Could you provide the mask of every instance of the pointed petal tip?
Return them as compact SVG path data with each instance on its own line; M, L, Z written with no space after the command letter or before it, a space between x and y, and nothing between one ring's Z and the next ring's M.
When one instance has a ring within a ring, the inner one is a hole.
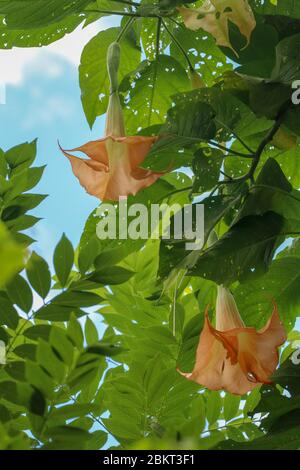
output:
M192 373L186 373L181 371L178 365L176 368L176 371L182 376L188 379L190 379L190 378L192 375Z

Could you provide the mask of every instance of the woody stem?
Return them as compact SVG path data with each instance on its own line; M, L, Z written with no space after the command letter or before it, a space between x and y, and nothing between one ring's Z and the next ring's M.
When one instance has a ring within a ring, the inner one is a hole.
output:
M275 135L281 126L285 116L285 110L278 114L277 118L272 128L268 132L264 138L261 142L253 156L253 159L249 171L244 175L238 178L234 178L230 180L219 182L219 184L227 184L247 181L249 179L254 183L254 175L261 158L262 154L266 147L273 139Z

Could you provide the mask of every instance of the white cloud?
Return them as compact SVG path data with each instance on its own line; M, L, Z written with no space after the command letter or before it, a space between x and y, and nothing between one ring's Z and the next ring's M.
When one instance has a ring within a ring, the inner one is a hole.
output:
M15 48L7 50L0 50L0 84L10 84L19 85L23 79L25 69L35 63L35 67L40 66L41 69L47 66L46 73L53 76L59 72L58 68L52 60L50 64L42 60L45 52L49 52L61 56L76 66L79 66L81 53L84 46L88 41L100 31L108 27L113 23L107 18L102 18L97 22L90 25L83 29L80 25L74 32L67 35L58 41L42 48Z

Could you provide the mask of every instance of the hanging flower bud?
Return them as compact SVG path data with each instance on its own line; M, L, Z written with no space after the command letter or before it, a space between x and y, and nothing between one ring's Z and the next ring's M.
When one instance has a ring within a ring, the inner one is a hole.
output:
M105 137L98 140L89 142L79 147L66 151L61 149L68 158L72 166L73 173L88 193L102 200L117 200L122 196L135 195L138 191L147 187L154 183L162 174L139 168L157 137L132 136L126 137L123 113L118 91L118 72L120 60L120 45L115 42L109 46L107 56L107 66L110 83L110 97L106 116ZM82 159L69 153L78 151L85 154L89 159Z
M192 373L180 373L188 379L196 382L212 390L224 390L234 394L242 395L259 385L271 383L271 376L275 371L278 364L278 347L286 341L286 334L282 324L275 303L273 312L265 327L257 331L253 328L246 327L239 313L233 296L227 288L219 285L216 306L216 329L211 325L208 315L208 308L205 314L205 320L204 327L201 333L196 355L196 363Z

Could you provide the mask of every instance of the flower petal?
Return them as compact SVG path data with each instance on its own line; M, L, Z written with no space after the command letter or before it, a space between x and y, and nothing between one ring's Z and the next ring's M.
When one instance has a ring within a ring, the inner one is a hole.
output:
M234 394L242 395L250 391L260 384L265 383L271 383L270 379L278 364L278 348L286 339L286 335L278 313L276 305L275 304L273 314L263 329L257 332L254 328L240 327L225 331L217 331L211 324L206 311L204 328L201 333L196 355L196 363L193 372L189 374L182 373L187 379L192 380L212 390L225 390Z
M109 173L104 169L102 164L94 161L84 160L74 156L65 153L69 160L71 164L74 175L77 177L80 183L90 195L92 195L100 199L104 198L109 180ZM97 168L97 163L99 165Z
M238 337L239 345L239 356L238 360L244 373L254 376L256 380L262 383L271 383L270 377L272 376L275 371L278 364L278 347L286 341L286 334L278 313L277 305L274 305L274 309L272 315L264 328L257 332L252 330L248 333L239 333Z
M103 201L107 200L116 201L122 196L134 195L140 190L152 185L162 174L139 168L150 149L156 137L133 136L131 137L118 137L108 136L103 139L92 141L72 150L75 151L80 151L86 154L91 160L85 160L74 156L60 147L62 151L71 163L74 174L88 193L99 198Z

